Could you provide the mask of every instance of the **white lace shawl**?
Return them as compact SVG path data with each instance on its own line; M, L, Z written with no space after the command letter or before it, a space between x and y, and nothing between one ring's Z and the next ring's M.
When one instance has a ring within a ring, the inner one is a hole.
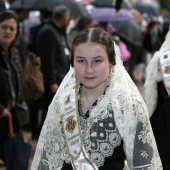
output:
M123 141L126 158L128 165L130 169L143 170L161 170L162 166L153 134L149 121L148 112L145 104L137 88L132 81L122 64L122 62L120 59L120 53L118 48L115 44L116 56L116 66L111 70L109 79L110 83L109 88L104 97L102 101L97 104L97 112L91 112L90 116L93 122L100 120L107 114L105 111L109 101L111 102L114 115L115 122L119 132ZM39 138L36 150L32 164L31 170L60 170L62 167L63 161L70 162L70 159L67 153L63 136L60 115L60 108L61 104L60 97L63 91L69 90L69 88L77 84L74 73L74 69L72 67L69 72L64 79L58 91L53 99L52 103L50 104L47 116ZM87 132L88 138L91 134ZM89 128L93 127L89 123Z
M166 36L165 40L161 47L159 51L155 52L155 53L153 57L147 67L146 74L145 88L144 97L148 108L149 114L150 118L151 117L156 108L157 104L158 95L157 92L157 82L159 82L163 80L163 77L160 66L159 65L159 61L160 57L165 51L170 50L170 29Z

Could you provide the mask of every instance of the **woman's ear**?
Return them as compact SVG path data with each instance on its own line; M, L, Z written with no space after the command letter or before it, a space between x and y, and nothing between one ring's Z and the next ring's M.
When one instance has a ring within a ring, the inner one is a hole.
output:
M109 69L111 69L115 66L114 65L110 63L109 65Z

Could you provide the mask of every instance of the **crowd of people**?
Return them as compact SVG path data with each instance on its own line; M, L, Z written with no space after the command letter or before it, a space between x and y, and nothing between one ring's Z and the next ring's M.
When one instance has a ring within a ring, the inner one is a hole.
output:
M155 20L155 18L143 18L142 15L136 18L137 11L128 9L139 29L142 43L136 43L128 37L119 32L113 24L103 21L94 22L94 18L90 15L76 18L66 5L57 5L52 12L44 10L40 11L40 22L29 28L29 37L25 38L22 31L28 26L22 27L22 23L28 16L25 18L21 15L24 9L16 11L3 7L0 13L0 132L0 165L5 166L4 142L8 139L9 128L8 121L8 114L12 115L13 126L15 134L22 136L24 131L32 134L31 139L36 140L37 145L31 169L34 170L54 169L71 170L96 170L108 169L123 170L126 166L130 169L141 169L168 170L170 166L169 162L170 158L168 154L170 150L168 142L170 129L168 121L169 115L170 88L169 79L170 35L170 22L168 14L164 16L164 21ZM36 100L29 101L24 97L23 71L29 51L33 53L41 59L41 70L43 75L44 85L44 92L42 96ZM135 66L139 64L144 64L143 76L139 81L134 75ZM141 95L136 85L140 83L144 84L144 90ZM30 12L26 9L27 14Z

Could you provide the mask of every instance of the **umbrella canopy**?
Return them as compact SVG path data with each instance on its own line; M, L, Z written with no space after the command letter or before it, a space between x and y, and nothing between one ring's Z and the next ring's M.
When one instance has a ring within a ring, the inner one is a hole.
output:
M92 17L94 22L104 22L119 21L124 21L131 20L133 19L133 15L128 11L125 9L120 9L116 14L116 10L113 8L97 8L93 10L91 14Z
M46 10L51 12L54 8L55 6L60 5L62 4L67 6L70 10L71 14L73 14L75 17L80 16L88 16L89 14L85 7L79 2L78 2L74 0L16 0L10 4L10 9L16 10L17 9L22 9L39 10Z
M36 1L34 0L16 0L11 3L10 4L10 9L14 10L23 9L31 9L31 7L32 7L34 2Z
M38 10L42 10L47 9L45 10L51 11L53 10L55 6L60 5L62 4L66 6L70 9L71 13L72 14L77 17L78 16L88 16L89 14L85 7L79 2L78 2L74 0L34 0L35 2L32 7L32 9Z
M122 0L94 0L92 3L92 5L100 7L115 7L117 3L118 6L118 3L120 7L121 6Z
M119 21L115 21L111 22L112 27L120 34L127 38L130 42L139 46L142 46L143 42L143 37L142 32L139 25L137 24L135 20L130 20L128 21L121 22Z
M159 14L159 8L155 5L148 3L138 3L134 5L133 4L133 8L134 8L140 12L142 14L147 14L148 16L155 17L153 16L157 17Z
M131 8L125 1L121 0L95 0L91 2L91 4L97 7L112 7L113 9L113 7L118 10L121 8Z

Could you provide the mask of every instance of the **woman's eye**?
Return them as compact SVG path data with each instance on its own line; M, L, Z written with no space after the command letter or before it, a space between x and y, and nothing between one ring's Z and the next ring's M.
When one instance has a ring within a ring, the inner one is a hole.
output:
M83 60L78 60L79 63L83 63L85 61Z
M93 62L98 63L102 62L102 60L96 60Z

